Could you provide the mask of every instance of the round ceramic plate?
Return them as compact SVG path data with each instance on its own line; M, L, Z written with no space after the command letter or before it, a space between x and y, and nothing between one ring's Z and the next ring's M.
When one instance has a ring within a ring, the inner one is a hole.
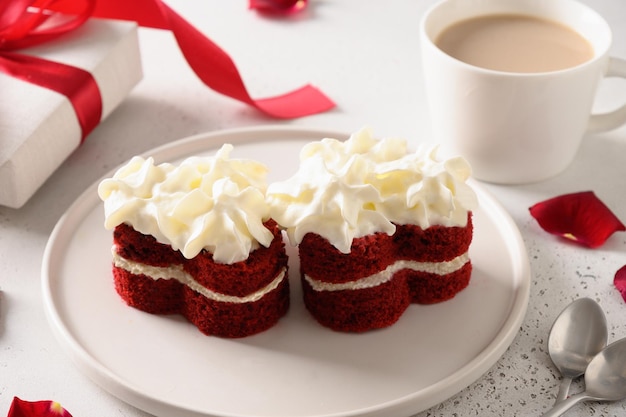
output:
M345 416L409 416L447 399L481 377L501 356L515 337L524 316L529 298L530 265L519 231L505 210L477 184L472 182L481 206L474 213L475 232L470 252L474 267L470 285L453 299L436 305L412 305L393 327L361 334L337 333L321 326L310 317L302 304L296 248L289 247L292 308L276 326L256 336L231 340L204 335L178 316L153 316L128 307L115 293L110 272L112 233L103 227L103 206L97 195L97 183L88 188L61 218L51 236L45 252L43 266L43 295L50 324L60 343L82 372L113 395L158 417L221 416L314 417ZM297 170L299 150L307 142L325 137L347 138L343 133L285 127L266 127L210 133L184 139L146 153L159 162L174 162L190 155L214 153L224 142L236 146L231 157L254 158L267 164L270 169L269 181L287 178Z

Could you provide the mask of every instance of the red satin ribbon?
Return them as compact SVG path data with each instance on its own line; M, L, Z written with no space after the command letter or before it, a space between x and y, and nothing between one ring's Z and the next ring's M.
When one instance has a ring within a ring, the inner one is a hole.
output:
M47 42L77 28L88 20L92 15L96 5L95 0L0 0L0 50L14 50L21 49ZM54 20L56 16L49 11L49 7L67 7L71 5L73 12L69 15L65 16L61 19Z
M0 0L0 71L59 92L67 96L72 103L80 119L84 138L100 120L101 110L101 99L95 83L89 74L78 74L86 71L19 54L5 52L46 42L78 27L90 17L96 17L135 21L141 26L169 30L173 33L183 55L198 77L210 88L220 93L248 104L271 116L279 118L295 118L326 111L336 106L331 100L315 87L308 85L283 95L255 100L249 94L234 62L224 51L160 0ZM69 21L44 30L42 24L50 18L50 11L59 12L72 17Z
M137 21L140 26L171 30L185 58L198 77L210 88L220 93L248 104L271 116L279 118L294 118L326 111L336 106L331 100L315 87L308 85L284 95L261 99L253 99L246 89L238 70L230 57L218 46L206 37L160 0L98 0L93 15L97 17Z
M47 60L32 56L5 51L0 51L0 71L36 85L55 91L67 97L74 109L81 128L81 143L85 140L86 136L100 123L102 112L102 101L98 85L93 77L89 72L79 68L60 63Z
M0 71L16 78L58 92L68 98L76 113L81 129L81 143L100 121L102 113L102 101L99 88L93 77L89 72L79 68L29 55L13 52L13 51L47 42L82 25L91 15L96 4L92 1L74 1L77 13L54 24L45 25L54 16L46 11L45 7L58 0L0 0Z

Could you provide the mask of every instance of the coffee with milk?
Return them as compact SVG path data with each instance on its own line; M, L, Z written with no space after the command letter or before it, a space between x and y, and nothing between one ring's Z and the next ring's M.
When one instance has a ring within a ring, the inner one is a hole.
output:
M500 15L489 15L463 20L452 25L443 31L435 41L436 45L449 55L470 65L498 71L526 73L557 71L579 65L593 58L594 52L590 43L581 35L563 24L545 19L526 15L504 14Z

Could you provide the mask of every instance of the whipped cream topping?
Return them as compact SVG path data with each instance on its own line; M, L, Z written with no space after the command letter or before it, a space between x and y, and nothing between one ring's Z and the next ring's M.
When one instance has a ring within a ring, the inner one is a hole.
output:
M245 296L236 296L223 294L210 290L199 283L179 265L172 265L168 267L159 267L145 264L129 260L119 255L114 245L112 250L113 254L113 262L115 266L136 275L143 275L154 280L163 279L173 279L188 287L192 290L211 300L222 302L237 303L246 303L258 301L264 296L277 288L285 277L286 268L282 268L274 279L266 286L256 291Z
M397 272L406 269L443 276L455 272L460 269L469 262L469 253L466 252L449 261L439 262L422 262L407 260L398 260L380 272L352 281L337 283L326 282L314 279L308 275L303 276L315 291L330 291L353 290L372 288L383 284L391 280Z
M397 138L374 139L369 129L361 129L345 141L329 138L307 144L301 151L299 170L287 180L270 184L267 190L267 200L270 205L270 214L286 231L292 245L298 245L307 233L311 232L323 236L342 253L349 253L353 239L377 232L383 232L391 236L395 231L395 224L415 224L425 229L433 225L454 226L466 226L468 213L478 205L476 195L466 182L471 175L471 167L461 156L439 161L436 147L420 147L416 152L408 152L406 140Z
M204 249L211 252L216 262L230 264L247 259L250 252L262 245L268 248L274 236L263 224L269 217L269 207L265 199L267 168L261 163L251 160L229 158L234 146L226 143L214 156L206 157L195 156L186 159L177 166L167 163L155 165L153 158L134 157L111 177L99 183L98 193L104 204L106 229L112 229L122 223L130 224L134 229L144 234L153 236L161 243L167 244L190 260Z

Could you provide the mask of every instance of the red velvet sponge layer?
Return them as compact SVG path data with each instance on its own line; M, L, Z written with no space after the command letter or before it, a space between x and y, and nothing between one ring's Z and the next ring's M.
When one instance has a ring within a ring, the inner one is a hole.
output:
M323 325L335 330L350 332L361 332L390 326L397 321L411 303L428 304L441 302L452 298L469 284L473 264L468 262L456 271L443 275L406 269L396 272L390 280L375 287L353 290L315 291L304 277L306 275L315 280L330 283L344 283L358 280L377 273L400 260L410 260L420 262L444 262L449 261L467 252L473 236L472 217L469 213L466 227L453 227L433 226L425 230L413 225L398 225L395 235L389 236L381 232L355 239L349 254L340 253L328 240L316 234L307 234L299 246L301 280L305 305L314 318Z
M243 303L218 301L207 298L174 279L154 279L145 275L132 273L122 268L113 266L113 274L116 291L128 305L151 314L180 314L205 334L230 338L244 337L266 330L274 325L287 312L289 305L289 287L286 252L280 231L275 222L269 221L266 226L275 236L269 248L261 247L252 252L246 260L232 264L222 264L214 262L211 253L204 251L192 259L187 259L169 246L157 242L154 237L141 234L128 225L122 224L114 229L114 242L118 254L128 260L158 267L181 266L197 282L208 289L224 295L243 297L265 287L275 279L281 270L285 270L284 278L276 288L255 301Z

